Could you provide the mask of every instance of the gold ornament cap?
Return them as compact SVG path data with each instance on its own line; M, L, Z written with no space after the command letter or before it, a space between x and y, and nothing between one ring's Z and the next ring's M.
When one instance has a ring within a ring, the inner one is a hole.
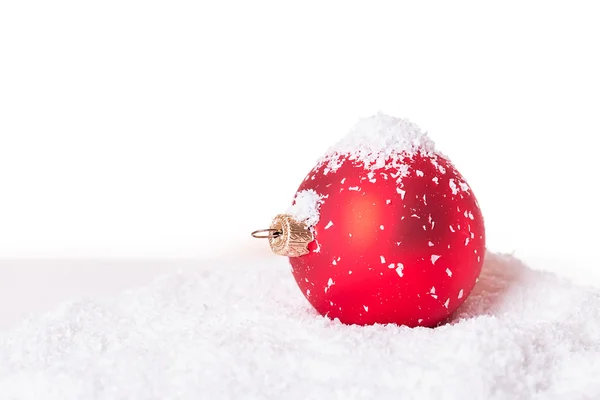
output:
M289 214L279 214L273 220L269 229L265 229L252 232L252 236L256 238L268 238L271 249L275 254L290 257L298 257L309 253L308 244L314 240L313 234L307 225L297 220ZM261 233L268 233L262 236Z

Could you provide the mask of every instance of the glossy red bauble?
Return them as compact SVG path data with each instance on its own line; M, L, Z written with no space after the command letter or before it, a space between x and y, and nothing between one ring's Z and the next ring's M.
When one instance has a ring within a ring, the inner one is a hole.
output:
M395 323L400 325L433 327L445 321L465 300L473 288L481 270L485 253L485 236L483 218L476 199L468 184L448 159L438 153L416 153L390 157L379 165L367 167L359 159L341 155L335 171L327 162L318 163L298 188L297 195L308 191L319 196L318 221L311 228L315 239L308 245L309 254L289 258L295 280L305 297L319 313L347 324Z

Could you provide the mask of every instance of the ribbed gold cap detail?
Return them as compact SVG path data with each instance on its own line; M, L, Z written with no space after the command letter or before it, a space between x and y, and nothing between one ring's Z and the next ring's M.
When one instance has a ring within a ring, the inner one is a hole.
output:
M275 254L291 257L298 257L309 253L308 244L314 240L313 235L308 226L303 223L298 221L288 214L279 214L272 220L271 229L277 230L278 234L269 237L269 243L272 250Z

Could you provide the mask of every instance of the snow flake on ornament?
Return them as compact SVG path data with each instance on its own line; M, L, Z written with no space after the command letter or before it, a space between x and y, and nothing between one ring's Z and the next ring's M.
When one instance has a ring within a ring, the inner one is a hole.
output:
M403 273L404 265L402 263L398 263L397 266L396 270L397 274L401 277L403 277Z
M333 226L333 222L331 221L327 222L329 223L323 228L327 230L328 229Z
M317 239L315 239L316 247L313 252L318 253L320 253L321 249L320 243L319 243Z
M435 294L436 292L434 285L430 290L429 294L435 299L437 299L438 296Z
M405 164L400 164L393 167L396 169L396 173L390 173L391 177L397 180L395 181L400 184L402 180L402 178L407 177L409 174L409 166Z
M432 158L431 162L438 170L440 172L443 174L447 173L446 172L446 169L441 165L440 165L437 160L438 159Z
M456 298L461 299L463 296L463 289L461 289L458 294L458 297Z
M437 260L442 256L439 255L431 255L431 263L434 264L435 264Z
M458 194L458 187L454 181L454 179L450 179L449 181L449 185L452 191L453 196L454 195Z
M335 282L331 279L333 278L329 278L327 284L327 285L324 290L326 294L328 292L329 288L335 284Z

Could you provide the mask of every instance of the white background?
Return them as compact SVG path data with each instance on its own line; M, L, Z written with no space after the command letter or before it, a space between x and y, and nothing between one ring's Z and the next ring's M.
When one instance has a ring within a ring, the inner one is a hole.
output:
M0 4L0 258L103 258L204 257L264 248L265 243L249 238L251 230L267 227L273 215L287 208L295 190L316 159L360 118L382 111L420 124L463 173L479 199L486 220L489 249L547 261L546 269L564 259L592 272L600 213L595 195L598 180L595 143L600 127L600 62L598 58L600 27L592 2L504 2L495 4L478 2L361 2L194 2L168 1L40 2L20 1Z

